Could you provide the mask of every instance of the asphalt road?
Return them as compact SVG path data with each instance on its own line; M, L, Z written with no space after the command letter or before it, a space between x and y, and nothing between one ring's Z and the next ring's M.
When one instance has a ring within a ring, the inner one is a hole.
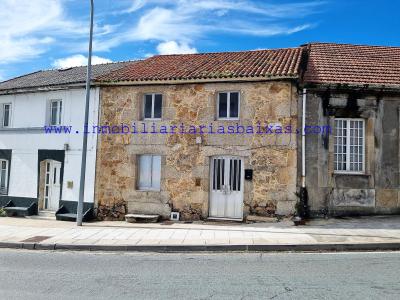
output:
M0 250L0 299L183 299L396 299L400 299L400 252L376 253L342 253L328 254L300 253L296 254L282 253L263 254L259 253L193 254L156 254L152 253L140 254L136 253L122 254L74 252L48 252L13 250Z

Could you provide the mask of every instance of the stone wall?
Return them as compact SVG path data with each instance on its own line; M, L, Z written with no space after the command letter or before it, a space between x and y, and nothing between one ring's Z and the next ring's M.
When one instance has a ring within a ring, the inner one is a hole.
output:
M215 129L220 126L254 125L268 123L279 123L283 126L292 125L292 134L101 134L99 140L97 161L96 190L96 200L100 219L121 219L124 213L114 214L123 207L130 213L157 213L168 219L171 210L180 212L182 220L194 220L207 218L208 214L210 179L210 158L217 155L230 155L243 157L245 169L253 169L253 181L246 180L244 186L244 215L253 214L265 216L278 214L285 215L293 213L295 202L297 162L296 154L297 104L297 90L291 82L279 81L268 82L222 83L141 86L109 86L101 88L101 115L100 120L101 125L140 124L144 123L150 127L154 121L142 121L143 98L145 93L161 93L163 97L162 121L156 121L156 126L185 124L196 125L212 125ZM137 161L140 154L162 154L161 191L141 191L137 189ZM220 91L240 91L240 119L236 121L221 121L216 118L217 96Z
M338 174L334 172L334 136L307 136L306 147L306 178L310 209L313 215L355 215L400 213L399 183L400 160L399 141L399 118L400 96L366 91L361 92L353 91L334 91L314 90L310 89L307 96L307 125L330 125L333 130L335 117L354 118L361 118L365 120L365 172L361 174Z

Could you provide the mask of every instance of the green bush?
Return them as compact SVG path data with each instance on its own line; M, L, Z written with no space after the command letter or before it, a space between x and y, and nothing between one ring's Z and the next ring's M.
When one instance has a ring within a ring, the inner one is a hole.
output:
M5 217L6 215L5 211L1 208L0 209L0 217Z

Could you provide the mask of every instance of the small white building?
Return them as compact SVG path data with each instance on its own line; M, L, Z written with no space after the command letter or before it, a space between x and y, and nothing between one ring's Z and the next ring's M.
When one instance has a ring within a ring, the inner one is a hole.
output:
M41 210L53 211L65 215L71 219L75 218L79 190L84 122L85 106L85 89L86 67L76 67L67 69L40 71L19 77L0 83L0 207L6 207L7 213L21 215L36 214ZM88 212L87 218L92 213L94 198L97 134L88 134L88 142L84 204L84 211ZM91 91L89 115L89 125L97 124L99 112L99 87L92 86ZM128 63L112 63L93 66L93 78L121 68Z

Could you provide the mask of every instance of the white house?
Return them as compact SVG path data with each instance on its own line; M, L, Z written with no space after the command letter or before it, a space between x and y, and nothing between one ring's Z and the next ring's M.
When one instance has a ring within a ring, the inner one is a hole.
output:
M77 67L67 69L40 71L19 77L0 83L0 207L4 207L10 215L22 215L37 214L40 209L59 213L60 218L74 219L79 193L85 106L85 87L86 67ZM84 205L84 209L90 216L94 201L94 192L97 134L89 134L88 143ZM91 91L89 117L89 124L97 124L99 111L99 87L92 86ZM112 63L93 66L93 77L99 76L121 68L128 63ZM61 129L62 133L55 133L56 128ZM69 133L63 129L71 129Z

